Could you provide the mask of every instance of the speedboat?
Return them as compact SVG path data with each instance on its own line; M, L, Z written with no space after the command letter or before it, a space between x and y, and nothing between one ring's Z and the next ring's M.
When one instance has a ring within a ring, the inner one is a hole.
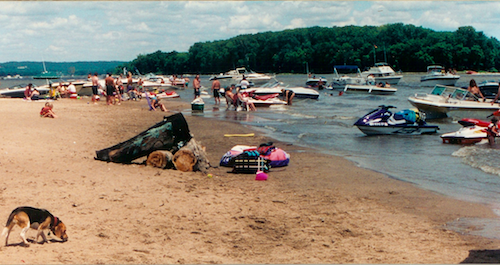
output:
M381 82L386 83L393 85L398 83L402 77L402 75L396 75L395 71L386 63L384 62L380 62L382 63L376 63L374 66L370 67L368 71L364 71L360 74L365 78L366 78L370 75L374 77L376 82L379 83Z
M0 97L19 98L24 98L24 94L26 87L21 85L22 86L17 86L10 88L6 88L0 89ZM39 92L40 96L44 96L48 94L49 92L49 88L47 85L45 86L38 87L34 86L32 87L32 91L36 90L35 89Z
M338 65L334 66L334 75L335 75L333 79L330 87L333 89L343 89L348 85L363 85L367 83L367 79L363 77L362 76L360 71L358 67L357 66L349 65L341 65L337 66ZM346 72L347 73L351 73L352 71L356 71L355 75L350 74L350 75L345 74L341 76L339 75L339 71L342 71L342 73ZM372 84L374 85L375 84L375 80L374 78Z
M327 79L323 77L319 77L313 76L311 77L309 77L306 81L306 86L311 87L318 87L320 80L323 84L323 86L327 86L328 81L327 80Z
M494 99L496 96L499 89L499 83L498 81L490 80L486 80L478 84L478 87L485 98L492 99Z
M273 94L275 95L259 96L253 96L255 97L248 98L248 102L254 103L253 104L257 107L266 107L283 105L287 105L287 102L280 99L279 98L279 94Z
M376 109L367 114L353 124L366 135L377 135L400 134L408 135L429 134L436 133L439 127L435 125L428 125L424 120L423 115L416 110L407 109L394 113L389 110L396 107L381 105Z
M465 118L457 122L463 126L460 130L454 132L446 133L440 136L443 142L443 143L458 144L474 144L480 142L485 139L487 139L487 128L490 122L485 121L478 119Z
M283 96L283 91L288 90L294 92L295 94L294 98L301 98L318 99L319 95L319 92L315 90L310 88L300 87L291 87L283 85L283 83L276 80L274 82L270 82L259 87L254 87L243 90L240 91L245 92L251 92L252 94L261 96L273 94L279 94L279 96Z
M287 102L280 99L279 98L279 93L258 96L260 95L254 95L250 92L244 92L240 94L242 95L246 102L247 101L254 104L257 107L267 107L279 105L287 105Z
M215 78L220 79L230 79L235 82L238 83L242 80L243 77L245 77L247 81L251 82L255 84L264 84L270 81L270 80L274 77L269 75L253 72L255 71L248 70L244 67L240 67L233 70L231 70L225 73L221 73L220 75L213 76L208 79L211 81L215 79Z
M466 89L450 86L436 85L431 91L430 93L422 94L418 93L408 98L408 101L422 112L426 114L427 119L445 118L449 116L461 119L465 117L476 118L484 118L496 110L500 109L500 105L496 103L492 105L492 100L486 99L485 101L481 101Z
M397 88L386 85L388 84L383 85L379 85L363 84L357 85L351 84L353 85L346 85L343 92L357 92L373 94L382 95L388 95L393 94L397 92Z
M150 96L156 95L155 96L159 99L178 98L180 97L180 95L174 91L163 91L163 92L155 94L150 92L147 92ZM142 97L146 97L147 96L145 91L143 94L142 92Z
M458 75L447 72L445 72L443 67L438 65L432 65L427 67L427 73L426 75L421 77L421 86L434 86L438 84L442 85L453 86L455 85L460 76Z

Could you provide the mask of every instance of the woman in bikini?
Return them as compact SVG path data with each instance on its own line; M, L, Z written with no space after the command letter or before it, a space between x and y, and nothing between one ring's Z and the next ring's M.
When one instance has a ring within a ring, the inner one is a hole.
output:
M478 87L475 80L473 79L471 79L470 82L468 89L468 91L472 93L472 94L478 98L481 97L484 103L485 100L485 98L484 96Z

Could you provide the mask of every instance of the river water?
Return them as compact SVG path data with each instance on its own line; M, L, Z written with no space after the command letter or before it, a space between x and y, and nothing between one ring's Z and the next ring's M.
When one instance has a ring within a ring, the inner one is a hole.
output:
M420 87L420 77L423 73L403 74L403 78L397 86L398 90L394 95L344 94L340 96L338 91L322 90L318 100L304 99L295 99L293 105L267 108L259 108L257 112L244 112L226 111L224 101L219 109L215 107L213 98L205 99L204 117L222 120L233 120L254 128L273 138L301 146L311 147L321 152L343 157L352 161L361 167L383 173L393 178L412 183L418 187L462 200L488 205L500 216L500 140L497 148L492 148L485 144L478 144L470 146L443 144L438 135L458 130L461 126L451 118L427 121L440 126L439 134L429 135L401 136L396 135L386 136L366 136L353 125L356 120L380 105L394 105L398 110L413 108L406 98L416 93L425 93L430 91L431 87ZM482 229L467 232L487 237L500 239L500 218L498 219L464 219L448 224L448 228L452 227L464 233L464 228L471 224ZM291 86L304 86L307 75L276 75L278 80ZM498 80L500 76L472 76L463 74L456 86L466 87L471 78L475 78L478 83L485 80ZM190 102L194 92L190 89L176 91L182 96L179 100ZM8 87L15 83L35 81L41 80L2 80L0 87ZM209 88L211 84L207 76L201 76L202 86ZM322 75L331 81L334 75ZM191 115L191 110L184 110L184 115Z

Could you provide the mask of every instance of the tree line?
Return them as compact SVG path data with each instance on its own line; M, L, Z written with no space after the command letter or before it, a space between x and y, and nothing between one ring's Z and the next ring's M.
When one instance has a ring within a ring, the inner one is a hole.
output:
M469 26L461 27L453 32L439 32L421 27L398 23L379 26L310 27L273 32L240 35L229 39L196 43L191 46L188 52L167 52L157 51L153 53L139 56L131 62L124 63L115 70L119 73L122 68L135 69L142 73L171 74L193 73L214 74L225 72L236 67L244 66L258 72L285 73L304 73L308 70L315 73L332 73L334 65L357 65L361 70L371 66L376 62L386 62L396 70L416 72L424 72L429 64L437 64L458 70L495 71L500 68L500 42L495 38L489 37Z

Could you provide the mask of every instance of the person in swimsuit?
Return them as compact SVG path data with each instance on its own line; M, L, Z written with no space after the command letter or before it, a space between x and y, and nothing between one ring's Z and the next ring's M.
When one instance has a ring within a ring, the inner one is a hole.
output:
M220 96L219 91L221 87L219 80L217 80L217 77L214 77L214 81L212 82L212 86L211 88L213 93L214 101L215 99L215 104L220 104Z
M106 89L106 93L107 105L112 105L113 103L114 94L115 90L115 81L113 77L112 77L110 73L108 73L106 79L105 78Z
M96 102L99 98L98 87L98 75L96 71L92 77L91 76L92 88L92 101L95 105L96 104L98 103Z
M41 117L56 118L58 118L57 117L53 111L53 104L49 102L46 102L44 107L41 109L40 114Z
M475 80L471 78L469 86L467 90L472 93L472 94L478 98L481 97L483 101L485 101L485 97L484 96L478 87Z
M193 82L194 94L194 99L197 99L195 98L200 97L200 89L201 87L200 76L201 75L197 74Z
M488 141L490 145L494 145L495 141L495 136L496 138L499 134L498 118L497 117L493 117L491 120L491 122L488 127L487 129L487 133Z

